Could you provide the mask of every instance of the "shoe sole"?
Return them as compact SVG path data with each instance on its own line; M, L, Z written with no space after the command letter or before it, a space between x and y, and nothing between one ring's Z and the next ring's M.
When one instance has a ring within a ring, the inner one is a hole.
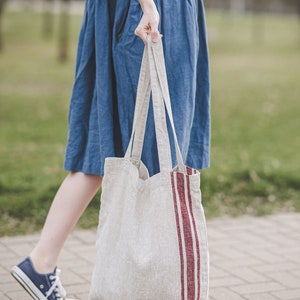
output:
M11 274L26 291L30 294L33 299L38 300L47 300L47 299L40 291L31 280L19 267L15 266L11 269Z

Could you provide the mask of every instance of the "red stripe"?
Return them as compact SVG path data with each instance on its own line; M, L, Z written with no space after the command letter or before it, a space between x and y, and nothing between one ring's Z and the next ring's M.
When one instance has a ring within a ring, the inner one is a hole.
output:
M197 174L197 170L187 166L186 169L187 175Z
M186 170L188 175L192 175L192 169L190 167L186 167Z
M178 210L176 193L176 189L174 181L174 173L171 173L172 190L173 194L174 209L175 213L177 230L178 239L179 247L180 258L181 272L181 296L182 300L184 300L185 295L184 286L184 267L183 252L183 248L181 236L180 226Z
M177 173L177 190L179 195L183 225L184 236L186 253L187 265L187 273L188 295L188 300L195 300L195 268L194 253L192 233L189 215L186 202L185 195L185 187L184 183L185 175L181 173Z
M193 211L191 194L190 189L190 183L189 176L187 176L188 197L189 202L189 206L191 214L193 227L196 241L197 260L197 279L198 291L197 298L195 299L199 300L200 298L200 253L199 238L197 233L195 219Z

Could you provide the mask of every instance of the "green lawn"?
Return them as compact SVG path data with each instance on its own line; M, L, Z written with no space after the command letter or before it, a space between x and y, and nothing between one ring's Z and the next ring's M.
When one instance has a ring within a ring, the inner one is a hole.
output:
M233 216L246 213L258 215L280 211L300 211L300 177L299 173L300 153L299 115L300 111L300 39L299 35L300 27L296 17L264 16L260 19L247 15L232 15L207 12L210 43L212 88L212 147L211 168L202 173L203 200L208 217L228 214ZM75 64L77 35L80 27L80 17L72 17L70 51L70 60L62 64L57 61L57 27L53 39L43 40L41 36L41 15L28 11L20 13L6 12L4 18L5 50L0 56L0 229L0 235L30 232L40 229L56 189L66 174L62 169L64 150L67 132L67 117ZM99 194L79 222L82 227L96 226L99 206Z

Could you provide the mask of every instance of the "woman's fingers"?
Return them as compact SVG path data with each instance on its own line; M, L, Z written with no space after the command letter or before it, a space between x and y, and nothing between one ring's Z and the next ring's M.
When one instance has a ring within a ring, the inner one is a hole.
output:
M147 36L150 35L153 42L157 42L160 38L160 34L158 29L159 21L159 15L156 9L156 7L154 11L144 13L142 17L140 22L135 31L135 34L142 39L145 44L147 44Z
M150 30L146 28L144 28L141 24L136 28L135 33L136 35L142 39L145 44L147 43L147 37L150 32Z
M152 29L153 28L150 33L152 42L158 42L159 39L161 35L160 34L158 30L158 24L152 24L150 25Z
M147 44L147 36L150 35L151 35L151 39L153 43L158 42L158 41L161 36L160 31L159 33L158 29L152 29L153 27L149 25L145 26L140 26L140 25L136 28L135 33L136 35L142 39L145 44Z

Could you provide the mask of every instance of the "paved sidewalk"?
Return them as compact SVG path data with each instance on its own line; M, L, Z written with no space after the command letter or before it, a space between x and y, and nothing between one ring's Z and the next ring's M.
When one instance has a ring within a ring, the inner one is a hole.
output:
M211 263L210 300L300 300L300 214L282 214L258 218L248 216L235 219L216 219L208 221L208 228ZM62 270L61 279L69 295L77 299L87 300L95 253L95 230L75 230L67 241L59 262L59 266ZM21 287L13 280L9 274L10 267L24 257L31 249L38 239L37 235L20 237L5 237L0 239L0 300L27 300L32 299L23 292Z

